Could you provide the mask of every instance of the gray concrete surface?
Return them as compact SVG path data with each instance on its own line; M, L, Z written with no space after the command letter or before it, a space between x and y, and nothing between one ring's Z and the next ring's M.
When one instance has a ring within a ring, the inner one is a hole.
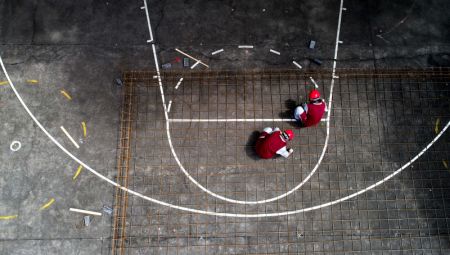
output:
M113 82L125 69L153 69L153 56L147 42L148 34L144 12L140 8L142 1L50 1L2 0L0 4L0 54L13 81L36 116L62 143L100 172L111 178L115 176L116 154L120 100L120 89ZM113 189L84 170L75 182L71 179L78 166L55 147L31 121L19 104L9 87L2 85L0 89L1 124L0 135L0 215L19 215L15 220L0 220L0 254L109 254L111 230L111 216L96 217L90 227L81 227L82 216L67 211L71 207L100 211L103 205L112 205ZM296 68L290 63L294 58L307 69L328 68L332 65L339 1L200 1L149 1L150 14L161 63L172 61L177 55L173 48L179 47L208 61L213 69L247 69ZM378 68L450 66L449 4L447 0L419 1L354 1L344 1L347 9L343 17L339 67L357 67ZM427 239L420 254L443 254L448 241L448 228L444 228L435 239ZM357 244L380 254L390 254L389 250L380 252L377 241L369 238ZM77 140L82 139L81 149L76 150L60 130L62 124ZM14 153L8 149L13 139L22 142L22 149ZM220 253L255 253L256 246L245 250L221 250ZM237 50L237 44L251 44L256 46L254 51ZM194 247L189 252L211 254L217 251ZM306 46L310 39L318 40L316 50L309 50ZM67 90L74 99L68 102L60 93L61 88ZM318 67L308 61L312 57L323 59L323 65ZM82 138L81 121L87 121L87 138ZM38 209L54 197L56 202L46 210ZM226 53L211 57L210 52L224 47ZM280 57L268 53L269 47L281 51ZM306 222L321 215L301 215ZM433 205L426 205L426 214L434 214ZM312 242L307 245L322 245L317 254L326 253L322 244ZM37 79L39 84L27 84L28 79ZM268 223L249 227L259 229L272 223ZM392 243L401 243L403 239L390 238ZM258 253L272 253L267 247ZM273 253L288 253L281 248ZM440 200L449 200L443 193ZM447 213L440 218L447 221ZM2 72L0 80L6 80ZM319 234L318 239L327 239ZM442 179L449 176L442 173Z

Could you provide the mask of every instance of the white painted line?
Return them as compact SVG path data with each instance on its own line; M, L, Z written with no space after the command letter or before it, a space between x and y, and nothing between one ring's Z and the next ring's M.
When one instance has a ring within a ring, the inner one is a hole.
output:
M338 76L333 76L334 79L338 79L340 77Z
M224 51L224 49L219 49L221 50L217 50L211 53L211 55L215 55Z
M142 6L141 8L142 10L145 9L145 6Z
M181 78L180 79L177 83L175 87L175 89L176 91L181 84L184 78L183 77Z
M91 211L79 209L74 208L70 208L69 211L85 214L87 214L97 216L101 216L102 214L98 212Z
M20 150L21 146L21 143L18 141L13 141L10 145L10 149L11 151L16 152L19 150Z
M345 11L348 9L344 7L341 9Z
M280 55L280 52L278 51L276 51L272 49L268 50L272 53L277 54L275 55Z
M79 148L79 146L74 139L70 135L63 126L60 127L61 129L73 144L78 150Z
M342 41L338 41L338 43L342 44L344 42Z
M283 119L279 118L255 119L245 119L231 118L229 119L169 119L170 122L182 122L186 123L193 122L296 122L296 120L294 119Z
M190 68L191 69L193 69L201 62L199 61L195 62Z
M321 121L324 122L328 121L328 119L326 118L322 118Z
M319 87L315 80L311 77L309 77L310 79L313 83L315 87L315 88L319 88Z
M172 100L170 100L167 108L167 112L169 113L171 108L172 102Z
M148 42L152 42L153 40L153 35L151 27L149 13L148 14L148 9L147 0L143 0L144 2L144 7L146 15L148 28L149 32L150 39L146 41Z
M214 216L228 217L249 218L274 217L285 216L306 212L330 206L350 199L366 192L382 184L401 172L408 167L425 153L447 130L450 126L450 120L435 138L418 154L408 162L394 172L375 184L369 186L364 189L339 199L311 207L291 211L287 211L275 213L248 214L230 213L224 213L202 210L180 206L161 201L142 194L122 186L104 176L76 157L70 152L53 137L36 118L25 103L12 82L7 72L1 57L0 55L0 65L8 81L11 88L24 109L32 119L33 121L42 131L58 148L75 161L80 164L93 174L104 181L124 191L148 201L164 206L188 212ZM156 68L159 78L160 76L159 68L154 47L152 47L155 60ZM341 5L342 7L343 0L341 0ZM165 104L163 101L163 105L165 109Z
M242 49L246 48L244 49L252 49L255 47L252 45L239 45L238 48Z
M188 54L182 51L177 48L175 48L176 51L192 59L193 60L198 62L208 68L210 67L204 63L200 60L195 58Z
M291 62L300 69L302 69L302 66L300 64L295 61Z

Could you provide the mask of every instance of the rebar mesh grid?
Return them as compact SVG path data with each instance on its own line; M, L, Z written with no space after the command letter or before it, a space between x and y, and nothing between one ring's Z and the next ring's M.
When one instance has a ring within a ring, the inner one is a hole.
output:
M258 205L236 205L219 200L207 194L191 183L179 169L168 146L163 108L157 80L152 72L128 72L124 74L125 87L132 84L135 103L132 120L131 152L128 184L131 189L161 200L177 205L206 210L234 213L265 213L299 209L324 203L349 195L370 185L390 174L412 158L436 135L435 131L449 120L450 71L446 69L370 71L372 70L339 70L333 95L328 149L320 168L303 187L289 196L274 202ZM383 253L409 252L428 253L449 251L448 236L448 197L450 175L446 167L449 139L447 134L419 160L399 176L374 189L355 198L324 209L285 217L250 219L224 218L187 213L156 205L132 196L126 211L124 254L320 254L327 253L346 254L364 251ZM261 130L267 126L293 129L292 123L268 121L225 122L210 121L206 122L171 122L170 131L174 148L187 171L201 184L216 193L233 199L254 201L273 197L285 193L301 182L316 164L324 144L326 132L325 123L313 128L295 129L296 139L289 145L296 151L290 159L258 160L255 156L252 145L253 132ZM162 74L166 101L172 100L170 119L268 119L284 117L289 103L305 101L307 92L313 88L309 76L316 80L325 99L329 99L331 72L309 72L270 70L249 72L166 72ZM182 76L183 80L178 89L174 87Z

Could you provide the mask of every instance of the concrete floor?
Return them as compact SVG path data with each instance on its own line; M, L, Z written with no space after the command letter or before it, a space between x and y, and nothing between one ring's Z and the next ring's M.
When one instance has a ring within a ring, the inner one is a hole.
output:
M123 70L154 69L153 57L150 46L146 42L149 36L141 1L27 1L5 0L0 3L0 54L13 81L34 114L58 140L95 169L112 179L115 173L121 88L113 82ZM0 138L1 149L0 160L0 216L19 215L14 219L0 220L0 254L110 254L111 219L109 215L97 216L88 228L82 224L83 216L67 211L70 207L100 211L103 205L112 206L114 189L85 170L75 180L71 180L78 166L49 141L27 115L7 85L1 85L0 90L1 121ZM291 60L296 60L307 69L330 68L333 60L339 1L294 1L150 1L148 7L161 63L171 62L179 55L173 49L177 47L204 59L211 65L211 70L230 69L276 69L295 68ZM343 17L338 67L373 68L413 68L450 66L450 39L448 13L450 4L447 0L417 1L354 1L345 1L346 12ZM408 201L432 201L424 206L425 215L419 217L397 214L398 218L437 218L441 220L425 224L412 220L407 224L417 224L427 233L426 240L420 240L421 247L415 249L414 235L405 238L381 234L353 245L368 254L403 254L410 254L417 249L417 254L448 254L448 211L445 206L448 199L447 185L440 188L434 199L416 194L414 185L409 187ZM317 230L310 240L314 250L296 248L295 253L338 253L337 243L331 251L323 247L331 236ZM435 175L426 178L445 182L450 176L441 163L432 167ZM195 243L180 251L200 254L213 254L217 251ZM448 153L448 134L438 149L429 156L440 160ZM298 216L304 222L313 222L316 218L330 225L328 217L321 213ZM368 199L362 199L366 209L372 205L378 206L384 198L373 192ZM260 224L247 223L249 228L268 232L274 223L261 220ZM81 148L77 150L59 129L62 124L80 144ZM217 252L235 254L256 253L258 246L246 249L222 250ZM393 252L378 241L385 236L392 241L390 248L398 244L399 249ZM10 151L9 146L14 139L20 141L23 147L17 152ZM265 246L265 250L257 253L290 253L279 247L274 251ZM198 222L194 215L180 216L180 222ZM308 50L307 45L310 39L318 40L316 50ZM347 221L356 232L370 229ZM256 45L254 50L236 49L239 44ZM323 60L322 67L309 62L312 57ZM81 121L87 123L87 137L82 136ZM224 53L211 57L210 52L224 47ZM391 189L400 192L402 183L401 178ZM59 92L64 89L73 97L69 101ZM267 53L270 48L280 51L281 57ZM167 208L151 205L153 210L165 212ZM347 211L357 210L367 213L362 207L348 207ZM53 198L55 202L45 209L39 209ZM161 254L157 243L151 254ZM381 211L386 214L393 212L386 206ZM172 69L181 69L181 64L174 64ZM165 249L165 254L173 254L173 250ZM372 220L372 224L382 224L382 221ZM427 142L419 140L416 147ZM271 238L262 236L267 244ZM340 213L338 217L353 217ZM1 72L0 82L6 78ZM26 80L37 80L36 85ZM334 215L330 209L325 215ZM417 182L409 173L412 183ZM425 127L432 130L432 123ZM383 188L388 192L389 185Z

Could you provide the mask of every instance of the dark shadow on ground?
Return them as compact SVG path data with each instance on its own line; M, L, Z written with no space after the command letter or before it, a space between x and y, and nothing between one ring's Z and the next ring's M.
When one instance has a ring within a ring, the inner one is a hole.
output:
M255 160L259 160L260 159L255 150L255 145L257 140L260 135L260 131L253 131L251 135L250 135L245 147L245 149L247 156Z
M298 104L297 102L291 99L289 99L285 101L285 106L287 109L286 111L282 112L279 113L279 117L282 118L293 118L293 114L295 109ZM296 122L289 122L288 124L292 126L292 127L299 128L299 127Z

